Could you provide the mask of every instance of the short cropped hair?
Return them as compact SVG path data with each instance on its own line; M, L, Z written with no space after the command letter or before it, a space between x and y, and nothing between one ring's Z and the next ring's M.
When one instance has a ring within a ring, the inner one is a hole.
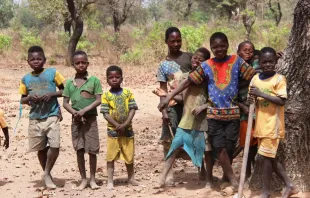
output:
M210 45L211 43L212 42L217 39L221 39L228 43L228 39L226 35L222 32L216 32L212 34L210 38Z
M114 71L118 72L122 77L123 75L122 70L119 66L113 65L111 66L109 66L106 71L106 75L108 78L109 73Z
M28 50L28 54L33 53L41 53L43 55L44 59L46 58L45 55L43 48L39 46L31 46Z
M87 53L86 52L81 50L78 50L74 52L73 57L79 55L83 55L87 57Z
M261 56L266 53L271 53L276 56L277 56L277 54L275 50L273 48L269 47L265 47L261 49L260 52L260 56Z
M260 55L260 50L256 50L255 48L254 53L254 57L255 55L258 56Z
M237 51L238 53L245 44L249 44L252 45L254 51L255 51L255 47L253 43L249 41L245 41L241 42L238 46Z
M211 55L209 50L206 48L202 47L198 49L197 48L196 52L201 52L203 55L205 59L206 60L210 59Z
M181 37L181 33L180 30L176 27L170 27L166 30L165 35L165 41L167 41L171 33L176 32L180 34Z

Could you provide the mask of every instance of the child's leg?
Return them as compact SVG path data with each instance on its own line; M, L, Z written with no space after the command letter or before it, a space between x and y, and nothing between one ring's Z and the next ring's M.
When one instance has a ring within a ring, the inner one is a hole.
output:
M247 163L246 174L246 179L251 177L251 171L252 165L254 168L255 161L255 157L257 153L257 147L256 145L254 146L250 146L249 151Z
M206 173L207 175L204 163L204 160L202 160L202 167L199 169L198 167L199 177L200 182L201 181L205 181L206 179Z
M225 177L227 177L231 184L235 189L238 189L238 182L235 177L232 168L231 163L231 159L229 157L225 148L223 148L218 151L218 156L219 162L223 170Z
M178 149L176 150L172 153L168 159L167 158L164 165L164 169L160 177L159 183L159 187L161 187L165 186L166 179L169 172L171 171L172 167L173 164L175 160L177 155L179 154L180 150L181 149Z
M271 159L272 167L275 172L285 184L286 185L286 189L282 197L282 198L286 198L290 197L290 196L298 193L299 192L298 188L294 186L287 174L285 170L281 164L280 164L278 160L274 158L275 159Z
M167 176L167 182L168 184L172 184L174 183L173 172L172 168L171 168L168 173ZM169 142L164 142L163 145L164 155L164 159L165 159L169 151L169 150L171 143Z
M85 167L85 160L84 156L85 152L84 149L80 149L78 150L77 151L77 159L79 171L82 179L81 183L77 189L80 190L82 190L86 188L87 186L86 170Z
M38 151L38 158L43 171L45 171L46 164L47 160L47 156L48 148L50 147L48 147L42 150Z
M51 148L51 146L48 150L47 154L46 167L45 165L44 175L44 179L46 187L51 189L55 189L56 187L56 186L53 182L51 176L51 171L58 157L59 153L59 148Z
M263 192L260 198L269 198L270 194L270 185L272 173L272 159L267 157L263 156L264 157L263 168Z
M96 154L93 154L89 153L90 165L90 184L89 182L91 189L95 190L93 189L98 189L99 187L96 183L95 178L97 163L97 158Z
M213 162L212 151L206 151L205 154L205 160L207 172L207 183L211 183L212 185L213 181Z
M127 164L125 163L127 171L128 177L128 183L134 186L138 186L139 185L138 183L134 178L134 166L133 162L132 164Z
M107 165L108 181L107 189L110 190L112 190L114 187L113 179L114 171L114 161L110 161L110 163L108 160Z

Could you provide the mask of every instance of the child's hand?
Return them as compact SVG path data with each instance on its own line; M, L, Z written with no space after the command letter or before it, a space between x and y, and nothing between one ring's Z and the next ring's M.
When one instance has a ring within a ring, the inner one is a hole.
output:
M74 114L75 119L76 119L80 120L84 115L86 112L83 110L81 110L77 112Z
M116 127L116 131L117 131L119 136L123 136L124 134L125 128L128 126L124 123L122 124L121 124Z
M252 94L252 96L250 95L247 99L247 101L251 104L255 103L255 98Z
M244 113L247 114L249 113L249 107L247 105L240 103L239 102L239 106Z
M9 148L9 138L6 138L4 141L3 148L4 146L6 150L7 149Z
M42 101L47 102L51 99L52 95L51 93L47 93L43 95L40 97L41 102Z
M170 124L170 120L168 116L168 113L166 111L162 111L162 119L164 124L169 125Z
M199 115L203 110L204 112L204 110L203 106L201 106L192 110L192 114L196 116Z
M29 95L28 98L29 96L29 101L34 103L38 103L40 101L40 97L37 95Z
M163 109L167 108L168 104L169 104L169 100L167 100L167 96L163 101L159 103L158 108L161 113Z
M249 92L249 94L254 96L261 97L262 93L257 87L253 86L251 86Z

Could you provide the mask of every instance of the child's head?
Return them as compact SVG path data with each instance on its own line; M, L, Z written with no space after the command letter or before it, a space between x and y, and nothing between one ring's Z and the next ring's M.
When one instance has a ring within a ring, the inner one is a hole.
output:
M213 34L212 35L210 38L210 44L211 50L216 58L219 59L224 59L227 55L229 44L227 36L223 33L221 32L217 32Z
M122 69L118 66L113 65L109 67L108 67L106 71L107 81L107 82L111 88L120 88L121 84L123 80L122 73Z
M87 54L83 51L79 51L81 50L77 51L73 54L72 64L75 69L78 75L79 74L85 74L87 72L87 68L89 64Z
M33 46L28 49L28 57L27 61L30 66L34 71L34 72L38 72L42 70L44 65L46 61L45 55L43 49L39 46Z
M252 59L254 55L254 52L255 48L253 43L249 41L245 41L243 42L238 45L237 54L247 62L248 62L249 64Z
M258 60L259 60L260 52L260 50L254 50L254 52L253 61Z
M200 63L203 62L209 59L210 58L210 54L209 50L203 47L202 47L198 49L197 49L192 57L191 61L192 63L192 69L195 69L202 64Z
M179 52L182 45L182 39L180 30L176 27L170 27L166 30L165 35L165 42L168 46L170 52L175 53Z
M275 73L275 69L277 62L277 54L275 50L273 48L269 47L265 47L261 49L259 59L259 64L263 72L261 72L267 75L271 75Z

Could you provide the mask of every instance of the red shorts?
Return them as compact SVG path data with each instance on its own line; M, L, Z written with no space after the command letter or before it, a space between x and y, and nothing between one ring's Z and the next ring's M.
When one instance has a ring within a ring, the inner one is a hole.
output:
M240 122L240 146L243 147L245 146L246 135L247 127L248 124L247 120L245 120ZM254 130L255 122L253 119L252 132L251 130L250 146L253 146L258 144L257 138L256 138L252 135L254 135Z

